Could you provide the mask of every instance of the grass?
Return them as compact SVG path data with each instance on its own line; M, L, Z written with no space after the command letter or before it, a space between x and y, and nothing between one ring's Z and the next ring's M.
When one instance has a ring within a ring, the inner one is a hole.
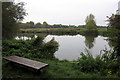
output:
M10 63L7 61L3 60L3 78L116 78L118 77L114 75L110 75L104 76L100 75L100 73L85 73L78 70L74 68L74 66L72 62L66 61L50 60L41 59L35 58L31 58L31 59L43 62L49 64L49 66L45 68L40 72L42 73L35 73L35 71L30 71L32 70L25 69L19 66L14 64L14 65Z
M44 33L49 34L62 35L78 35L76 34L86 35L90 33L91 34L93 34L84 28L42 28L40 29L20 29L20 33ZM98 31L97 32L93 30L91 31L96 33L92 33L98 35L99 33L99 35L107 37L110 36L110 32L111 34L110 30L104 29L97 28L99 29L97 29Z

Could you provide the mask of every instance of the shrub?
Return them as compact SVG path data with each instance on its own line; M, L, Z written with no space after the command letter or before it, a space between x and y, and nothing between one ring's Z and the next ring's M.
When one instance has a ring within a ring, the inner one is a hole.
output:
M58 45L59 47L58 43L54 40L54 37L52 40L44 44L44 49L48 51L49 52L53 53L58 50Z
M34 46L38 46L42 45L44 37L43 36L39 36L33 41L32 45Z
M118 61L113 58L113 55L114 57L113 52L105 50L103 50L104 52L104 54L101 54L99 55L95 58L94 59L92 55L87 49L87 53L86 54L82 53L81 54L81 58L76 61L75 64L75 68L76 68L81 71L84 72L88 72L86 73L93 72L91 73L96 72L97 72L101 74L102 75L106 76L107 75L117 74L119 77L120 73L119 75L120 68L119 65L120 67L120 63L116 62Z
M58 46L59 46L57 42L53 39L50 41L46 43L43 42L43 39L45 38L41 37L37 37L36 39L28 40L4 40L3 43L3 50L2 50L3 52L3 56L10 56L14 55L26 57L42 58L49 59L54 59L54 52L58 50Z
M105 66L103 64L105 63L100 59L99 55L97 58L93 58L93 57L89 52L85 55L84 53L81 53L81 58L79 59L78 60L76 64L77 65L76 68L83 72L94 72L102 70L101 69L101 67Z

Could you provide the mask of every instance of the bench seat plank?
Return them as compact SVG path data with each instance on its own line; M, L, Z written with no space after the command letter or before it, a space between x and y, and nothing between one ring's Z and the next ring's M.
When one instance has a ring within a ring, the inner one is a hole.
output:
M27 66L32 68L37 69L37 70L47 66L49 65L41 62L40 62L32 60L26 58L15 56L7 56L9 57L4 57L4 59L14 62L20 64Z

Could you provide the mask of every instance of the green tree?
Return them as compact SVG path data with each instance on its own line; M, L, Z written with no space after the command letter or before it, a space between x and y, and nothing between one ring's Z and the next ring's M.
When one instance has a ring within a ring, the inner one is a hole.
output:
M18 3L12 2L2 2L2 35L3 39L12 39L16 34L18 30L18 26L17 25L19 24L16 24L20 22L25 18L23 17L27 15L27 14L24 8L24 3L22 2Z
M45 20L42 25L44 26L42 27L47 27L48 25L48 24Z
M28 23L32 26L34 26L34 22L32 21L31 21Z
M39 22L34 25L36 26L41 26L41 23Z
M119 29L120 31L120 15L115 15L113 13L111 17L107 17L110 19L108 19L109 23L109 27L116 28L114 29Z
M95 16L93 14L89 14L91 15L87 16L85 21L86 23L86 28L91 30L92 29L96 29L97 27L95 20Z
M116 56L114 57L118 59L116 59L119 63L120 61L120 15L116 15L112 14L111 18L110 16L108 20L109 22L109 27L113 28L111 29L112 33L110 38L113 42L115 46L114 49L115 52L112 54Z
M34 26L34 22L32 21L28 22L26 22L26 25L29 27Z

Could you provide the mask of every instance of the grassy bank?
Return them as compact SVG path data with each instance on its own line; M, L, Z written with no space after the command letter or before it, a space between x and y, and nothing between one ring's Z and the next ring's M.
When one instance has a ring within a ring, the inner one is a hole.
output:
M43 33L47 34L60 35L74 35L78 34L77 31L78 30L80 29L68 28L61 28L63 29L59 28L55 29L57 28L47 28L45 29L22 29L21 28L20 33Z
M4 56L2 57L15 55L27 58L38 61L43 62L49 64L49 66L41 70L41 73L36 73L36 71L35 70L26 68L16 64L11 63L7 61L3 60L2 66L3 70L3 78L119 78L119 73L110 73L111 69L104 68L101 64L101 62L104 63L100 60L97 60L93 58L89 57L84 58L86 57L85 56L77 61L60 61L56 59L55 59L54 55L53 55L56 50L58 46L57 45L56 47L57 43L53 41L54 42L49 41L51 42L45 43L41 42L42 39L40 38L35 38L37 39L29 40L25 40L27 41L21 40L7 40L3 41L3 52L2 55ZM113 68L114 68L116 69L117 68L113 66ZM40 43L39 44L37 43L36 42L36 41ZM101 65L96 65L96 64L100 64ZM97 70L98 68L99 66L99 70ZM113 62L112 65L114 65ZM85 68L86 70L83 69ZM102 71L100 70L103 69ZM91 70L93 71L88 71ZM105 63L104 65L106 65ZM110 62L111 64L111 61Z
M40 72L42 73L35 73L35 71L28 70L23 68L19 66L14 64L15 65L11 65L11 63L10 63L3 64L3 78L119 78L115 75L109 75L105 76L100 74L99 72L97 73L85 73L78 70L74 68L74 64L72 62L64 61L50 60L35 58L31 58L31 59L43 62L49 64L49 66L45 68ZM3 61L3 63L4 63L7 61Z
M86 35L90 34L90 35L94 34L108 37L109 36L111 31L106 29L90 30L92 31L87 30L87 29L73 28L47 28L43 29L22 29L21 28L20 33L43 33L47 34L60 35L76 35L77 34Z

